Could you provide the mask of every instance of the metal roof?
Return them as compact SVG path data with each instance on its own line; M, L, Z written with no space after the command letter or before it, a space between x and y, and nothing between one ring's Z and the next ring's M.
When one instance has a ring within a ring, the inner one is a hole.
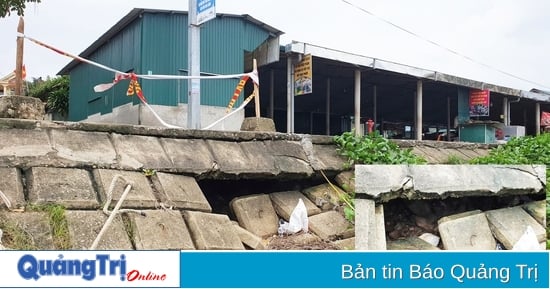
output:
M128 25L138 18L144 13L164 13L187 14L189 13L186 11L164 10L158 9L134 8L125 16L81 53L78 55L84 58L88 57L100 47L106 43L115 35L125 28ZM240 18L264 29L274 36L279 36L285 32L283 32L269 25L258 20L247 14L237 15L233 14L217 13L217 17L229 17ZM68 74L70 70L76 66L79 62L78 60L73 60L60 70L56 75L63 75Z
M370 57L327 48L303 42L294 41L285 47L285 52L290 53L311 54L317 57L338 61L365 68L388 71L420 78L472 88L485 89L502 94L524 98L542 102L550 102L550 94L534 89L527 91L491 84L456 76L432 70L425 69L403 64Z

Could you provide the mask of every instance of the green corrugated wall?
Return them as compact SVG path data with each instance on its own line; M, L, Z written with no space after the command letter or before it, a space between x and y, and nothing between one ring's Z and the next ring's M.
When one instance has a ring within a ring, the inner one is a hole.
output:
M93 53L90 59L122 71L126 71L133 68L137 74L153 74L186 75L178 69L187 70L187 15L180 13L156 13L146 12ZM244 68L244 52L253 50L269 37L268 32L242 18L232 17L218 17L201 26L201 71L219 74L227 74L242 73ZM115 107L132 101L138 103L137 97L126 97L127 80L104 93L94 93L93 88L96 84L112 82L114 74L86 64L79 64L70 72L71 80L69 114L69 119L73 121L82 120L95 113L109 113ZM187 103L187 80L149 80L139 79L144 93L150 104L173 105L180 103ZM238 79L229 80L201 80L201 104L225 107L228 104ZM242 95L238 102L242 102Z

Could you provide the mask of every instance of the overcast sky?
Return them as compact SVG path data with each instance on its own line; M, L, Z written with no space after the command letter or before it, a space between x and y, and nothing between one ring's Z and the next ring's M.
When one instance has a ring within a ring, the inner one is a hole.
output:
M294 40L419 67L509 87L528 90L534 87L550 90L550 19L548 15L550 0L462 0L458 1L424 0L349 0L355 7L341 0L216 0L217 13L248 14L284 32L280 44L287 44ZM42 0L41 4L28 4L25 17L25 34L73 54L79 54L133 8L149 8L179 10L188 10L188 0ZM29 78L53 76L71 60L26 40L24 61ZM16 30L18 17L14 15L0 20L0 77L15 69ZM482 63L477 64L398 29L362 11L359 7L433 42ZM497 70L509 73L535 83L527 82L505 75Z

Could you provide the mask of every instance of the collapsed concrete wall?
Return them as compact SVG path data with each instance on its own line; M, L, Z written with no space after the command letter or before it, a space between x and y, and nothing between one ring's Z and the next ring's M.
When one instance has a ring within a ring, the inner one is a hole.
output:
M0 209L0 228L4 230L4 238L17 239L15 234L7 234L9 230L20 234L22 239L33 240L28 248L49 249L71 248L76 249L89 248L108 218L101 210L112 194L111 209L120 198L125 186L123 181L112 182L119 175L132 185L131 191L121 208L138 210L118 215L99 244L99 249L220 249L269 248L266 242L281 218L287 220L297 199L309 199L310 234L298 236L296 242L318 242L312 248L326 248L326 241L335 246L330 248L353 248L353 226L343 216L337 195L329 196L335 190L326 184L320 187L310 186L274 192L260 186L255 193L240 197L233 202L231 214L213 210L212 202L206 198L200 183L206 180L224 180L238 182L245 180L267 180L297 182L316 179L322 180L319 174L322 170L331 180L335 177L349 183L353 173L349 171L342 173L344 160L338 154L331 137L276 133L179 130L141 126L0 119L0 190L8 198L9 206L2 202ZM411 146L431 162L443 162L452 156L465 159L486 154L488 147L484 145L450 144L446 147L436 142L403 142L398 143L404 147ZM61 225L53 221L48 205L64 205L65 210L59 221L65 230L65 244L52 227ZM268 215L269 224L253 219ZM354 186L337 181L342 188Z

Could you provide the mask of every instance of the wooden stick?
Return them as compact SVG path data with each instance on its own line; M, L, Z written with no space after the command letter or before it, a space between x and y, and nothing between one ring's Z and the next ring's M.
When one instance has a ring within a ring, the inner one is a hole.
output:
M22 76L23 56L24 38L22 37L17 37L16 59L15 82L15 95L21 95L22 81L23 81ZM24 22L23 17L20 17L17 29L17 32L24 34Z
M259 118L261 117L260 112L260 102L259 87L257 83L254 83L254 87L255 103L255 113L257 118ZM253 71L257 71L257 63L256 59L253 59ZM258 82L259 80L259 74L258 76Z

